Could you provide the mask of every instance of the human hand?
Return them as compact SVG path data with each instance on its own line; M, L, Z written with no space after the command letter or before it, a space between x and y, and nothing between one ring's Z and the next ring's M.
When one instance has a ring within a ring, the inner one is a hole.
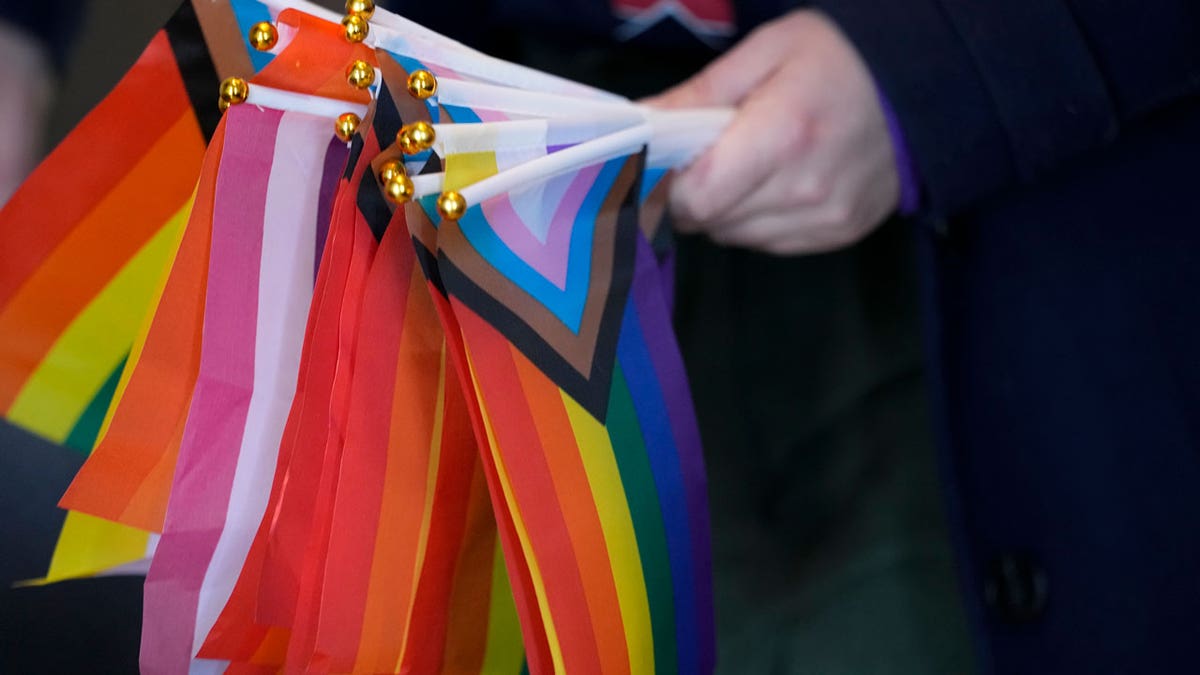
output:
M0 129L4 129L4 137L0 144L0 207L4 204L36 164L52 93L52 81L48 58L39 44L15 28L0 22L0 93Z
M756 249L780 255L819 252L841 248L862 239L897 207L900 186L890 135L873 80L855 49L828 18L816 11L801 9L762 26L696 76L645 103L665 107L737 106L736 116L714 145L675 180L669 200L679 231L704 233L718 243Z

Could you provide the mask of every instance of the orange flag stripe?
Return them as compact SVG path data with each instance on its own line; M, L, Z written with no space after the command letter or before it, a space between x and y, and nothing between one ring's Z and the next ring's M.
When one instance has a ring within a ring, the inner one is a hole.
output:
M194 207L144 346L107 431L62 498L59 506L80 511L149 531L161 532L183 426L199 367L202 324L216 174L224 142L224 121L217 128L204 161Z
M480 445L480 457L486 478L491 502L519 621L530 672L553 672L553 658L548 635L537 601L532 572L520 541L515 521L507 506L498 470L487 446ZM462 332L449 300L432 285L428 284L446 334L448 351L453 357L454 369L466 398L474 435L478 442L486 444L488 435L484 414L474 394L474 380L470 371L470 363L462 337Z
M429 359L429 350L441 351L442 333L435 311L419 269L413 269L409 289L405 321L396 370L388 454L379 524L380 536L374 553L360 645L356 666L359 672L391 672L400 657L411 604L418 538L424 517L427 492L432 489L429 478L429 463L432 443L441 443L441 438L433 439L436 417L442 404L437 398L438 391L431 391L426 387L439 384L440 358Z
M458 673L480 673L486 653L490 611L480 611L480 599L492 596L493 572L496 542L496 527L487 493L486 481L481 464L476 460L471 481L466 511L466 528L455 566L454 581L448 603L448 628L442 658L441 672L450 675ZM449 386L458 386L452 381Z
M5 252L4 264L0 267L0 307L4 306L61 241L98 204L151 149L157 141L191 106L164 30L159 32L110 94L95 107L33 173L0 213L0 250ZM195 177L193 166L180 166L189 179ZM176 211L182 201L174 203Z
M374 67L377 63L374 50L364 44L353 44L344 39L341 26L292 9L279 13L278 22L298 27L297 32L285 49L286 57L275 58L252 79L252 83L265 86L365 104L371 101L370 91L357 89L348 83L345 70L354 60L361 60Z
M398 245L409 245L389 230L381 243L369 273L363 296L363 309L351 391L350 410L333 509L315 651L328 658L332 671L347 672L353 667L365 606L369 600L369 577L376 541L381 504L385 498L385 468L389 462L389 440L398 355L405 347L404 335L409 314L406 299L414 274L412 263L396 256ZM414 429L406 440L408 445L421 445L420 434Z
M510 350L523 391L542 443L541 447L528 449L542 452L547 461L564 518L571 524L569 531L579 563L604 673L629 673L630 666L623 622L607 546L589 480L575 441L575 434L563 405L561 390L552 382L518 350L510 345Z
M490 579L494 565L494 527L489 520L480 532L477 517L467 509L472 500L472 482L475 477L483 488L477 447L470 424L465 396L457 384L452 364L446 362L442 374L444 404L436 480L427 508L424 543L418 577L414 584L414 598L399 672L437 672L442 666L443 649L436 647L446 643L450 629L449 605L456 583L470 581L457 575L464 575ZM471 546L482 536L492 547L492 562L480 561L475 567L458 567L463 550ZM479 604L475 609L477 616L461 614L458 618L472 624L482 623L476 637L481 649L486 647L486 626L490 606Z
M521 518L525 523L546 587L548 608L562 649L563 665L570 672L595 672L599 669L600 655L584 589L579 557L573 548L561 503L557 499L555 484L541 446L530 410L524 404L522 398L507 391L505 384L518 381L508 342L491 326L457 301L455 307L477 375L478 384L496 439L495 451L505 466Z
M197 121L189 108L124 178L112 189L47 258L0 313L0 335L7 335L2 369L0 373L0 410L8 410L22 387L64 330L94 296L191 196L205 146Z

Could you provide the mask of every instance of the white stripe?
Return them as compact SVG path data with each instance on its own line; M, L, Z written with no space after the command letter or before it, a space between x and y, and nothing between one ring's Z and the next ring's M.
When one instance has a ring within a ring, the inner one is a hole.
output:
M332 134L327 119L298 112L284 113L279 127L267 190L258 297L253 388L229 499L226 521L200 590L192 655L199 649L231 593L265 509L277 461L279 445L296 384L301 350L312 292L317 210L325 153Z
M591 141L505 170L460 191L471 205L507 190L521 189L521 181L539 181L628 153L636 152L642 143L630 143L629 138L642 139L649 145L647 168L668 169L685 166L714 142L732 118L733 112L727 109L656 111L649 114L650 123L629 130ZM443 190L444 173L414 176L415 199L439 193ZM479 125L460 125L464 127Z
M310 115L325 117L327 125L329 119L334 119L346 112L352 112L362 117L366 115L369 106L360 103L297 93L250 83L246 103L261 107L291 112L303 112ZM379 72L376 68L377 82L379 79Z
M430 195L439 193L443 190L444 173L438 173L411 175L414 187L414 199L418 199Z
M433 149L439 156L446 157L459 154L497 151L502 148L526 148L532 146L540 146L545 149L547 130L547 121L538 119L500 122L490 122L467 124L435 124L435 141Z
M624 99L606 100L517 88L507 85L443 78L439 82L437 96L438 103L476 109L491 110L517 116L552 117L595 115L601 112L639 116L636 105Z
M464 124L434 124L435 134L434 152L444 157L462 153L491 152L501 153L507 150L536 147L544 150L549 146L572 145L636 126L644 121L643 114L632 107L623 114L593 114L553 119L530 119Z

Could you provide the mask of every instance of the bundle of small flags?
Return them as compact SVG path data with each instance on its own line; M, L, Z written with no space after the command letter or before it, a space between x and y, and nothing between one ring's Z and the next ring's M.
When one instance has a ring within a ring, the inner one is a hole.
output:
M663 224L670 174L710 144L730 118L729 110L652 110L611 94L481 54L363 0L350 0L341 16L300 1L190 0L179 9L111 93L76 127L0 213L0 266L0 412L11 423L89 456L60 503L69 511L43 583L116 571L146 571L141 661L143 672L695 673L713 670L714 634L705 478L695 417L670 319L671 229Z

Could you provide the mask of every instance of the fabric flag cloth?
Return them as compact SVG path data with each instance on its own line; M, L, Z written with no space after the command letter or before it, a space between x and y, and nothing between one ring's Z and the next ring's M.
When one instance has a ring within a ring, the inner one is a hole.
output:
M0 402L6 419L50 441L90 454L60 503L70 510L46 581L146 565L141 662L143 672L701 673L713 670L715 657L707 504L700 442L679 350L671 329L671 240L663 219L670 176L720 133L729 111L653 111L598 90L483 55L368 3L349 3L345 17L293 0L193 0L184 4L126 77L49 158L0 214L0 245L27 253L0 265ZM87 165L84 188L62 196L61 176ZM49 213L36 205L61 197L64 208Z
M442 305L443 321L453 341L465 391L474 392L472 410L495 494L504 497L500 508L512 519L510 564L528 569L527 613L537 612L545 627L548 653L540 654L543 669L618 672L658 664L666 672L693 672L711 665L711 607L702 470L697 436L685 388L663 386L663 379L686 382L673 340L659 270L637 221L641 156L629 156L579 171L575 200L562 202L579 210L553 214L572 228L568 255L574 264L562 289L548 287L527 271L539 261L517 258L503 242L504 229L527 228L508 209L479 205L456 222L434 223L423 207L409 207L415 238L423 243L423 263ZM536 330L535 326L560 326L556 321L575 321L579 332ZM539 303L510 301L521 296L539 298ZM587 611L602 602L607 611ZM659 358L651 362L650 344Z
M162 275L181 251L190 256L195 245L180 250L178 238L187 220L204 145L214 132L220 115L212 106L212 92L221 75L250 74L250 59L232 8L227 3L185 3L153 40L126 76L45 161L0 213L0 247L23 254L6 257L0 271L0 410L8 421L87 455L103 428L111 427L110 403L129 389L131 372L141 357L158 358L141 350L147 312L163 298ZM54 580L89 574L144 558L154 539L146 531L159 529L171 471L150 463L160 490L148 500L123 470L105 473L91 490L85 486L100 464L87 466L78 477L65 506L81 510L69 512L46 578ZM152 426L118 424L109 435L122 446L118 464L140 459L120 440L144 436L151 453L162 454L169 445ZM186 369L167 368L160 373L165 380L186 377ZM141 420L169 420L169 406L162 417L143 413Z
M116 408L111 423L90 460L62 501L65 506L146 530L161 531L183 424L199 364L208 240L207 221L202 216L179 251L162 297L122 395L142 399ZM285 78L282 64L270 68L274 55L250 48L242 28L271 17L264 5L245 1L232 3L197 2L184 5L172 23L198 14L197 34L217 36L194 47L208 46L209 78L197 82L196 106L210 115L214 93L220 76L258 77L271 81ZM280 20L303 20L303 15L285 15ZM305 82L296 84L312 90L316 86ZM129 462L137 462L137 471L128 470ZM201 59L193 48L190 58ZM195 169L188 176L194 180Z
M144 652L156 644L176 646L187 659L193 632L204 635L224 603L263 509L278 445L297 377L300 349L312 291L322 160L332 136L326 119L302 113L273 111L244 106L227 114L224 143L215 189L201 361L179 453L164 529L146 584L147 615L155 613L165 620L146 623L145 636L168 635L143 642Z
M336 382L303 381L293 404L290 452L281 455L271 505L226 612L220 618L199 655L277 667L285 662L342 672L383 672L399 663L405 644L422 645L421 656L434 654L429 645L447 643L435 656L455 659L455 672L493 672L507 660L512 673L520 667L520 647L514 644L515 620L503 575L496 577L494 528L484 486L475 466L475 447L463 400L447 363L443 335L404 227L381 201L370 160L378 151L378 137L393 137L400 126L396 114L376 115L371 129L355 140L355 163L339 190L316 295L320 303L310 327L302 377L334 374L320 362L337 359L337 346L355 344L346 392L348 415L341 421L328 418ZM436 588L444 589L429 612L415 613ZM285 642L270 627L282 624L292 628ZM465 585L456 602L450 587L457 578ZM344 431L344 440L324 434L328 427ZM353 321L337 321L355 311L362 318L356 327ZM421 631L441 635L435 643L418 636ZM422 616L411 633L405 629L413 615ZM472 590L494 599L481 605ZM281 563L269 563L271 546ZM365 275L355 270L370 263Z

